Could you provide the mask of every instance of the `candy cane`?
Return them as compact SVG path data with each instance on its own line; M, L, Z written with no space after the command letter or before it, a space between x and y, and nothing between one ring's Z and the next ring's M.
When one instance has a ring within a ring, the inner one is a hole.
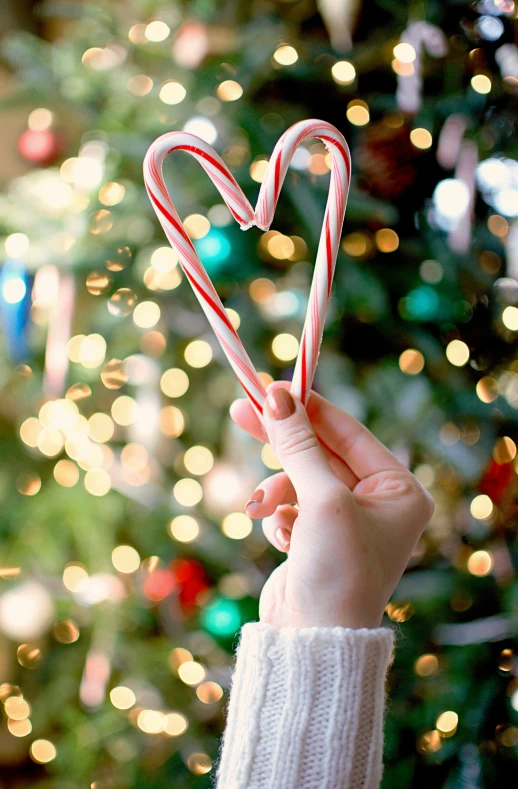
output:
M244 231L255 225L267 231L273 219L278 199L291 158L299 145L308 138L320 138L332 156L330 186L308 305L291 391L306 405L316 368L344 217L350 180L351 162L347 143L339 131L329 123L316 120L307 120L295 124L279 139L268 164L255 211L222 160L210 145L194 135L184 132L171 132L163 135L150 146L144 161L144 180L153 207L171 245L178 254L179 261L234 371L257 413L261 417L266 391L228 316L219 297L170 199L162 174L163 162L169 153L179 150L187 151L200 163L215 185L232 214Z
M412 45L416 53L413 73L407 76L398 75L396 98L397 104L402 111L414 115L420 108L422 101L422 92L423 50L435 58L443 57L447 53L448 45L444 33L436 26L424 21L418 21L410 24L400 37L400 42Z

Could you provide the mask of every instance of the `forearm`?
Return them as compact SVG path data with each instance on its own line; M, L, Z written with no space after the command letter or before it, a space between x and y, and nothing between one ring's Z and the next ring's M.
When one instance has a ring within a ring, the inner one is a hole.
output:
M269 625L253 623L244 626L238 651L228 711L228 718L217 775L217 789L375 789L379 785L382 771L384 684L393 649L393 631L384 628L355 630L339 628L277 629Z

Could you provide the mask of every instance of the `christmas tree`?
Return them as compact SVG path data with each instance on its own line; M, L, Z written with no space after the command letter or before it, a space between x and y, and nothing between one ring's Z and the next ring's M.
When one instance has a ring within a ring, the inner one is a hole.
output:
M436 512L386 612L401 634L390 678L383 787L501 787L518 777L517 542L516 420L518 413L518 151L515 134L518 115L517 7L506 0L389 3L385 0L220 2L50 0L37 5L32 20L2 37L0 53L10 82L0 107L15 133L4 142L5 190L0 199L1 432L0 599L0 787L191 789L210 786L222 728L236 635L243 623L257 618L257 599L265 579L281 559L243 510L250 491L277 463L270 448L237 431L227 413L240 388L156 219L143 185L142 161L151 141L168 130L187 129L215 146L253 204L275 141L293 122L313 116L334 123L352 148L353 178L315 389L367 424L407 464L435 497ZM165 162L166 181L185 226L264 382L292 376L328 188L330 163L325 146L315 140L296 151L270 232L241 232L208 177L190 157L177 153Z

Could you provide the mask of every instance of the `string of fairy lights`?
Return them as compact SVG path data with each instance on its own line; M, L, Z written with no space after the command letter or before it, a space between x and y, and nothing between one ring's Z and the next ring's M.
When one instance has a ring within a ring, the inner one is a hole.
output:
M191 337L183 349L182 365L165 369L159 364L168 344L163 306L154 298L178 288L184 279L173 249L152 242L145 220L132 225L133 241L147 241L134 260L129 246L114 246L103 268L87 273L85 287L90 296L105 298L108 313L114 320L131 317L141 352L122 359L109 357L107 339L100 333L71 335L65 346L74 382L62 397L51 397L20 423L19 436L30 454L52 460L54 482L67 489L82 483L87 493L98 498L108 495L114 486L143 487L155 477L154 449L131 435L132 429L151 414L138 392L151 368L162 399L152 422L163 439L180 439L189 424L181 399L188 396L191 371L207 367L213 359L213 345L202 336ZM58 168L47 169L31 187L46 217L84 217L87 237L106 239L117 227L116 207L135 191L130 181L105 180L107 147L103 140L89 140ZM178 478L171 491L176 506L185 509L163 526L177 543L195 543L207 526L195 511L208 495L231 496L240 485L239 475L219 467L212 447L201 444L182 448L173 466ZM158 557L142 557L133 545L119 544L112 550L111 561L115 574L90 573L82 563L71 561L63 568L62 585L75 601L88 606L105 599L123 600L129 592L128 579L138 580L149 600L160 601L168 588L157 589L150 581L159 566ZM36 326L47 326L57 293L58 272L48 261L57 253L65 259L78 240L75 231L66 225L53 239L52 255L41 254L37 240L22 232L13 232L4 239L5 258L27 262L36 269L29 317ZM110 703L144 734L176 738L188 731L189 719L179 711L142 706L133 688L120 684L109 690ZM231 248L223 229L233 220L226 206L218 202L203 213L190 213L182 222L202 257L228 257ZM273 322L298 315L299 298L286 279L261 276L248 283L248 297L260 316ZM197 103L197 114L188 119L183 128L212 144L219 138L215 120L223 102L238 102L246 92L230 66L213 93ZM179 681L193 688L199 702L216 706L223 698L223 686L208 677L208 668L183 647L176 647L169 653L169 666ZM397 252L400 238L392 227L361 229L345 234L340 245L346 255L359 261ZM403 320L418 320L437 298L433 286L441 282L445 270L439 260L423 260L418 270L423 284L401 299L396 307ZM264 260L296 267L309 259L306 240L271 230L260 235L257 254ZM156 97L166 107L177 106L189 98L189 86L176 77L157 85L147 73L129 76L125 89L138 101ZM490 404L502 396L512 407L518 406L518 365L480 377L474 388L480 402ZM9 732L17 738L32 735L31 706L20 689L5 682L0 691ZM30 112L20 149L47 152L53 144L54 112L42 106ZM251 180L262 183L269 158L265 153L252 158L247 137L243 133L221 152L229 168L247 164ZM321 142L297 149L290 167L318 179L330 175L331 159ZM127 43L88 48L81 58L88 72L106 72L121 66L127 58ZM446 709L437 718L434 729L422 735L416 746L421 753L434 753L457 731L458 713ZM160 45L171 36L171 26L161 19L133 25L126 36L133 47ZM290 365L298 354L299 341L291 332L278 331L270 342L271 359L277 369ZM252 533L252 520L241 511L224 512L218 525L227 539L244 540ZM176 63L188 69L207 45L199 28L192 28L189 42L174 41ZM415 75L416 49L403 41L392 49L389 66L401 78ZM449 420L439 430L439 439L446 447L461 442L472 445L480 439L478 427L462 428ZM476 49L468 54L474 69L469 86L476 94L490 94L495 77L486 71ZM407 347L397 359L401 373L417 377L428 365L422 350ZM464 564L472 576L484 577L493 570L494 558L489 550L470 550ZM345 89L355 90L357 75L353 62L341 59L330 66L330 79ZM458 337L444 345L445 360L455 368L467 367L472 357L468 344ZM353 96L346 102L346 120L355 127L367 126L372 118L365 100ZM2 284L2 297L7 304L21 303L27 296L27 282L15 273ZM486 221L489 232L504 243L517 212L493 212ZM488 524L495 516L496 506L487 494L477 494L468 505L473 518ZM129 286L111 290L117 274L131 265L150 296L141 300ZM294 68L300 56L295 45L281 42L272 53L273 69ZM81 633L74 619L61 619L52 624L53 637L61 644L75 644ZM495 319L507 340L518 332L518 307L506 304ZM22 471L15 480L17 489L23 496L37 496L43 481L36 471ZM30 757L40 765L56 759L56 746L47 739L34 739L30 746ZM517 446L509 436L497 439L492 454L496 464L516 462ZM250 592L244 575L227 574L220 589L232 601ZM44 657L39 647L29 642L17 647L17 660L23 668L35 669ZM440 656L425 653L415 661L414 672L423 679L441 672ZM185 757L190 771L201 776L213 767L209 755L194 750ZM433 130L418 125L410 131L410 143L423 152L434 144ZM390 603L386 611L394 621L404 622L413 614L410 604ZM486 251L479 260L483 271L497 275L501 264L495 252ZM421 464L414 471L425 487L433 487L437 476L431 464ZM451 183L436 202L447 215L457 194ZM264 466L273 470L281 468L268 443L260 450ZM112 396L105 410L96 410L95 387L101 385ZM406 122L401 112L387 113L386 124L398 129ZM0 578L18 578L20 566L2 566ZM230 609L218 613L230 633L235 624ZM80 692L87 707L96 691L85 683ZM11 617L22 611L23 598L11 598ZM226 309L236 330L244 317L232 308ZM509 650L502 650L500 670L510 671ZM127 385L136 387L135 397L117 392ZM502 82L513 90L517 79L504 75ZM259 373L265 386L273 380L269 371ZM18 368L23 375L33 375L29 365ZM518 711L518 692L512 695L512 707Z

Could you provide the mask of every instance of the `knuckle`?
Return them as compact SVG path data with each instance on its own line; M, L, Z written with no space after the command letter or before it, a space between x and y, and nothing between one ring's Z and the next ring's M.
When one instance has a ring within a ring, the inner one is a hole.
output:
M413 503L413 507L416 513L427 523L433 516L435 508L435 504L432 496L423 486L413 474L409 474L407 481L409 495Z
M297 425L288 426L277 439L276 444L277 453L282 457L290 457L298 455L318 446L318 441L313 431L309 425L301 424L303 425L295 424Z

